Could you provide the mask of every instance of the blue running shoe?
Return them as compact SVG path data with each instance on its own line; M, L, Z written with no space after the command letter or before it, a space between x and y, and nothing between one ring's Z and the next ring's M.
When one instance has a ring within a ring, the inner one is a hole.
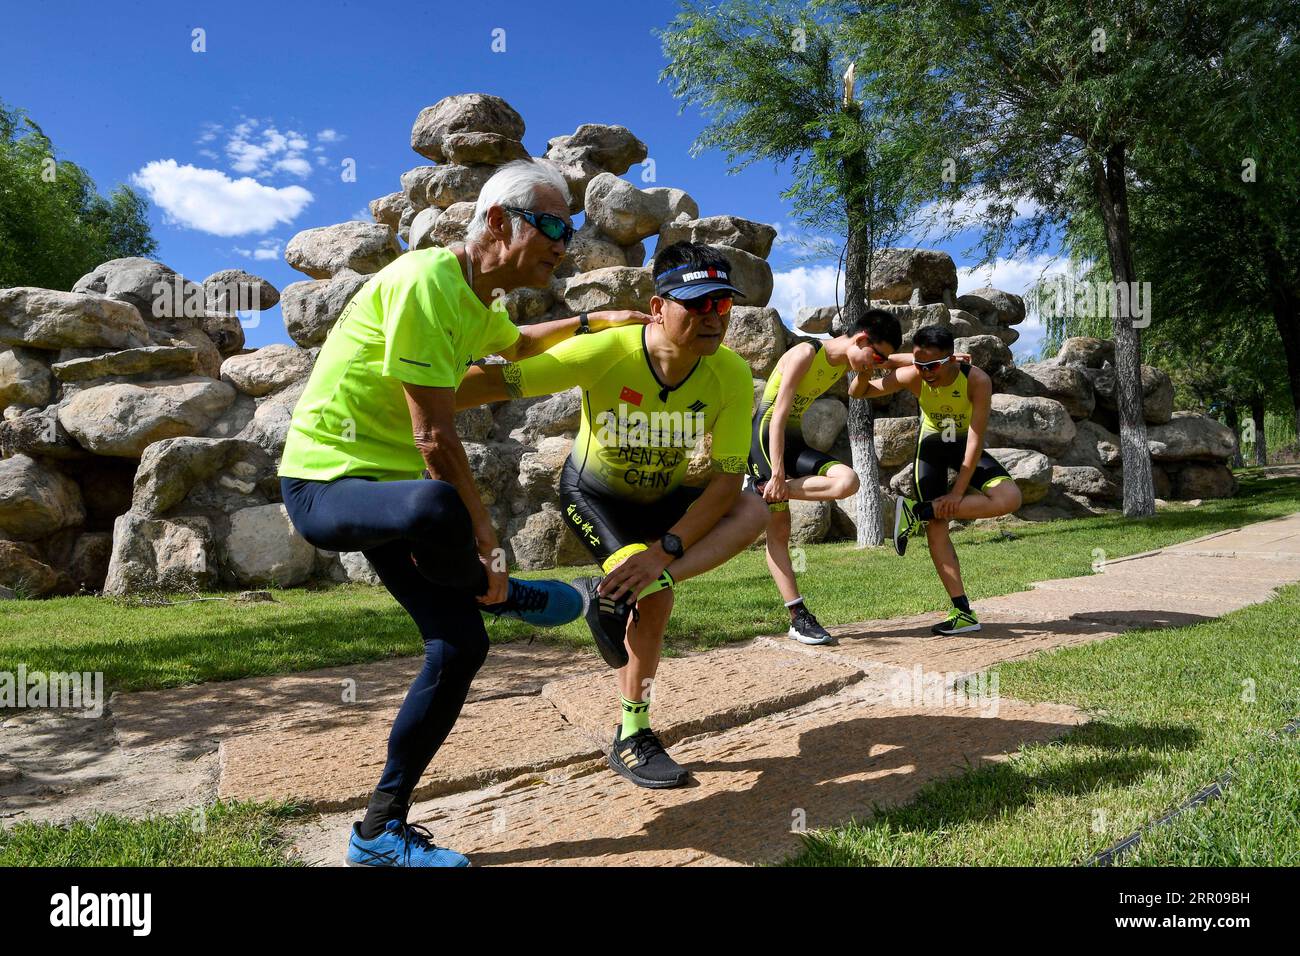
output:
M470 865L467 857L452 850L435 846L430 831L423 826L408 824L396 819L387 821L385 832L370 841L361 838L358 825L354 824L350 839L346 860L348 866L369 867L466 867Z
M546 579L532 581L510 578L507 599L499 604L482 606L482 611L501 617L510 617L539 627L554 627L563 625L575 620L584 614L586 607L582 594L575 588L562 581Z

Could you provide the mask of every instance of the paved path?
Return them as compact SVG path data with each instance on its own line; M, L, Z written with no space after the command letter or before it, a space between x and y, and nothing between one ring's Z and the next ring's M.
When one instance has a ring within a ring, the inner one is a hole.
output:
M1037 583L1030 590L977 602L985 628L975 636L931 637L932 614L836 627L837 645L810 649L781 638L767 638L663 662L656 690L655 727L693 773L693 785L672 792L639 790L604 767L602 752L613 732L613 678L594 655L520 643L493 648L453 734L422 782L410 819L431 826L438 840L470 854L476 864L748 864L780 860L798 848L797 830L836 824L914 795L923 784L1063 734L1087 716L1061 704L1029 704L997 696L988 682L998 663L1065 646L1101 640L1133 627L1183 626L1265 600L1280 586L1300 580L1300 513L1109 563L1101 574ZM346 832L381 769L387 730L415 666L411 658L268 678L254 678L173 690L114 696L104 735L112 747L96 756L92 743L68 748L67 731L29 721L12 762L23 775L0 789L9 816L58 819L96 809L130 813L178 808L211 797L302 800L323 812L293 833L301 855L315 863L338 865ZM970 674L976 693L954 692ZM33 772L34 754L47 758L43 772Z

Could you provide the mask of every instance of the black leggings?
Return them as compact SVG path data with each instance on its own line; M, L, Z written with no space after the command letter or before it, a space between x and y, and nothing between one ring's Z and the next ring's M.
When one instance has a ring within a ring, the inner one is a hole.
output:
M281 483L284 502L295 527L310 544L325 550L364 553L387 588L415 622L425 645L425 663L411 686L393 724L388 743L387 762L376 789L393 795L395 804L406 805L421 776L457 720L474 677L486 658L489 641L475 597L486 592L487 575L479 559L468 512L453 485L438 480L380 481L346 477L327 482L285 478Z

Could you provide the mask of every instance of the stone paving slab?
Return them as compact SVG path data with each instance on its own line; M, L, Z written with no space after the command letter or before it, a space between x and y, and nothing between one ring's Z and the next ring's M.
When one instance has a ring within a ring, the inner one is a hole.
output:
M728 865L778 862L800 849L800 839L793 826L824 827L869 815L874 804L904 803L926 783L998 759L1027 743L1054 740L1085 720L1084 714L1058 704L1030 704L1002 699L997 716L981 716L978 709L939 710L922 706L898 707L870 700L870 686L859 684L833 696L716 734L692 738L674 747L674 756L694 774L691 787L653 792L638 788L604 767L591 773L470 798L415 805L409 819L430 826L437 840L468 854L474 865ZM303 858L315 863L340 866L351 819L338 814L302 828L294 836Z
M125 747L138 748L185 743L198 752L212 750L222 739L310 723L319 731L351 726L357 709L396 709L422 665L422 657L405 657L270 677L254 677L165 690L114 695L111 705L119 742ZM580 655L561 647L513 643L493 646L470 691L468 702L514 695L537 695L547 682L578 674L607 671L595 654ZM354 702L343 701L347 681L355 682Z
M653 724L665 745L692 735L729 728L781 710L785 710L832 693L863 678L860 668L828 658L816 658L753 642L745 646L721 648L688 657L662 659L653 691ZM541 693L566 719L601 747L608 746L618 719L616 678L611 670L546 684Z
M320 810L364 807L381 775L386 756L386 742L396 712L395 706L358 713L351 722L326 727L311 723L230 738L221 743L218 795L224 799L262 800L299 799ZM548 702L536 696L516 696L469 703L415 792L417 800L481 787L506 779L544 772L555 767L599 756L599 749L567 723Z

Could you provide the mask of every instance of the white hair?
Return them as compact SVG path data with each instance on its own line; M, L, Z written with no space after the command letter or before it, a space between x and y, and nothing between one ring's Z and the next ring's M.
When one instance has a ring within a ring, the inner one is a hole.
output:
M493 206L513 206L530 209L537 202L539 189L552 188L559 193L567 206L572 202L568 185L553 162L542 158L514 160L503 165L489 178L478 194L474 213L466 229L466 241L478 240L487 232L487 211ZM517 214L508 213L515 229L522 220Z

